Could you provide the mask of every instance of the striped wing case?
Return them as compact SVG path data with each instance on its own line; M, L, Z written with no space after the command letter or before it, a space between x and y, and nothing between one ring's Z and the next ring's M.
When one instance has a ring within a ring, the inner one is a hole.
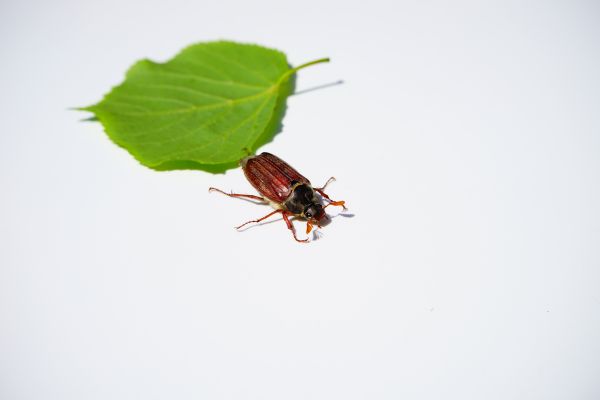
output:
M264 152L259 155L246 158L242 160L241 165L246 177L253 187L264 197L276 203L283 203L288 198L292 191L294 185L298 183L311 185L309 180L303 176L288 164L279 158L269 153Z

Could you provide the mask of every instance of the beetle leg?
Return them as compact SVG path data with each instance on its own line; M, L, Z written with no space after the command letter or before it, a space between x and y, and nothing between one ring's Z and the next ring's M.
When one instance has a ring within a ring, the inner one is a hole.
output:
M346 210L345 203L344 201L334 201L325 193L324 193L322 189L314 189L329 202L328 203L324 208L325 208L330 205L337 206L342 206L344 210Z
M315 190L319 191L323 191L330 183L336 180L336 178L334 177L330 177L327 181L323 186L319 188L315 188Z
M348 210L347 209L345 206L345 201L332 201L324 207L322 208L324 209L331 205L335 206L339 206L343 207L344 210Z
M323 186L319 188L315 188L315 192L316 190L322 197L328 201L328 204L323 208L325 208L330 205L337 206L342 206L344 210L346 210L345 203L344 201L333 201L324 191L327 186L332 182L336 180L335 177L330 177L327 181Z
M330 202L332 201L328 195L324 192L322 188L316 188L315 191L316 191L324 198Z
M244 226L251 223L257 223L262 221L277 213L283 212L283 210L276 210L256 220L253 220L246 222L243 224L236 227L234 228L237 229L239 229L238 230Z
M266 202L262 197L254 195L246 194L228 193L216 188L212 187L210 187L208 192L216 191L230 197L244 198L261 201L266 203Z
M291 221L289 220L288 215L292 215L290 213L283 211L282 214L284 221L285 221L288 228L292 232L294 239L298 242L300 242L304 243L308 242L308 238L301 240L296 236L296 232L293 225Z

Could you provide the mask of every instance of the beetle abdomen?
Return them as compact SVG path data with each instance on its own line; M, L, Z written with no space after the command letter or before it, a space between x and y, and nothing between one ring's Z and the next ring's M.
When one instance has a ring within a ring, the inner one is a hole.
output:
M294 187L297 183L310 185L310 182L287 163L272 154L265 152L259 155L246 158L241 161L242 167L246 177L253 187L264 197L276 203L283 203L290 195Z

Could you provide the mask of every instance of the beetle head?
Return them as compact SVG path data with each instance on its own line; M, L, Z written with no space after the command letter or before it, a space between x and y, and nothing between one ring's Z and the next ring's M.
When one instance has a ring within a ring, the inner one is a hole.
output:
M312 203L306 206L304 210L303 215L307 220L307 235L312 229L313 225L320 226L320 222L325 216L324 208L321 204L317 203Z
M314 220L318 221L322 219L324 215L324 211L322 205L317 203L312 203L305 207L303 214L304 217L308 220Z

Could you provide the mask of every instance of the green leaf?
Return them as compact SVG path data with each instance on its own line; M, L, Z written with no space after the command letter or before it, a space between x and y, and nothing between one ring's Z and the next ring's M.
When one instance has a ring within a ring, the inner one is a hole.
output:
M123 83L116 87L98 104L81 109L93 112L113 141L127 150L144 165L159 170L182 169L201 169L212 172L220 172L237 166L237 161L272 139L280 127L285 110L286 99L293 92L295 72L304 67L329 60L321 59L293 68L289 67L285 54L279 51L255 45L221 41L196 44L186 48L165 64L142 59L130 68Z

